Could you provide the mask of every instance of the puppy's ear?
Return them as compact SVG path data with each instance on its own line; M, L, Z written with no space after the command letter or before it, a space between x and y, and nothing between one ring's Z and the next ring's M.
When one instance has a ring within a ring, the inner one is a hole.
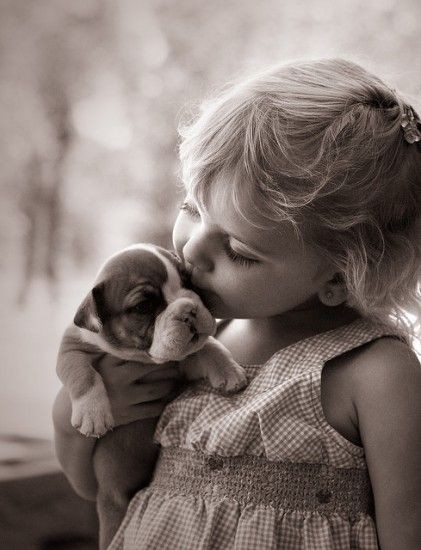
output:
M105 311L104 302L104 294L105 284L102 282L95 286L87 296L79 307L74 319L74 324L79 327L94 332L99 333L103 323Z

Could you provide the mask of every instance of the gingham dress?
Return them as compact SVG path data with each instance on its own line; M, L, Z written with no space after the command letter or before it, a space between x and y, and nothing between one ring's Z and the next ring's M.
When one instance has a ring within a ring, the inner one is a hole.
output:
M163 411L154 438L162 447L151 485L134 495L124 520L109 549L118 550L263 549L304 550L378 549L372 509L372 496L363 449L347 440L327 423L321 405L321 373L325 361L391 332L387 328L374 325L367 320L360 319L348 325L303 340L278 351L263 365L244 365L250 382L247 388L236 395L223 396L201 381L191 385Z

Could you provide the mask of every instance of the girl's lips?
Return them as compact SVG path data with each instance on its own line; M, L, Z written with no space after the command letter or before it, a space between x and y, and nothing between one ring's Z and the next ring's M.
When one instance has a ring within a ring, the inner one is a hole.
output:
M204 304L208 309L214 304L218 297L214 292L208 289L192 284L191 287L193 291L197 293L203 302Z
M210 293L210 291L192 282L191 286L193 291L195 292L200 296Z
M200 280L197 275L197 272L194 270L190 272L190 281L193 288L195 291L196 289L200 292L197 292L199 295L201 290L203 292L208 290L200 284Z

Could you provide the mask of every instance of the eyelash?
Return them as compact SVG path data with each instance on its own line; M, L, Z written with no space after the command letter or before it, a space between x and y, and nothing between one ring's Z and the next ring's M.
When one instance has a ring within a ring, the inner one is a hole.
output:
M254 259L247 258L235 252L230 246L228 242L224 242L224 248L225 252L231 261L237 263L246 267L249 267L255 264L260 263L256 260L252 260Z
M258 263L260 261L248 258L247 258L237 253L233 250L229 244L228 240L224 240L224 250L229 259L233 262L248 267ZM193 218L199 218L200 216L199 212L193 207L188 203L185 202L180 205L180 210L184 211Z

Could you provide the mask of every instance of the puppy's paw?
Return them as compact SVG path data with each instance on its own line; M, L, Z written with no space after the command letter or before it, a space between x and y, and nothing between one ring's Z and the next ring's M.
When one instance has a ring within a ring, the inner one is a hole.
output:
M225 392L230 393L238 392L246 387L248 382L245 370L237 363L233 361L229 368L225 372L226 378L226 382L224 390Z
M100 399L91 392L75 400L72 405L72 415L71 420L72 426L76 428L79 432L88 437L100 437L113 428L115 424L108 398L104 399Z
M75 407L71 420L72 426L76 428L79 432L87 437L101 437L114 427L114 420L111 411L103 410L105 411L100 411L82 407Z
M208 372L207 377L210 384L213 388L222 393L234 393L244 389L247 385L247 379L246 374L243 368L233 360L229 359L222 369L220 368L210 369Z

